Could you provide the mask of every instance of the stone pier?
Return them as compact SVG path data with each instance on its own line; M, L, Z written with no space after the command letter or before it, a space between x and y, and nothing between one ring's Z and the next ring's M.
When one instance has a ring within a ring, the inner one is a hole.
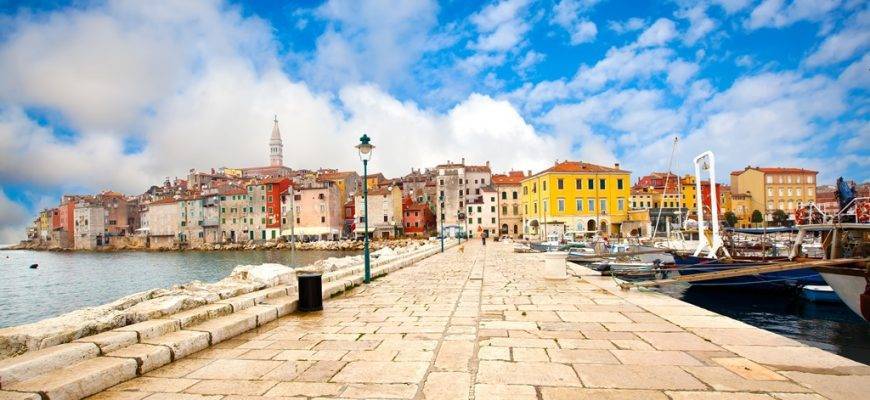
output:
M870 367L653 292L621 291L611 279L587 274L581 268L564 280L545 280L542 255L513 253L509 244L469 242L326 300L323 312L289 314L156 369L140 374L91 397L96 400L254 400L259 398L430 399L715 399L790 400L866 398L870 390ZM0 400L27 398L16 392L0 392Z

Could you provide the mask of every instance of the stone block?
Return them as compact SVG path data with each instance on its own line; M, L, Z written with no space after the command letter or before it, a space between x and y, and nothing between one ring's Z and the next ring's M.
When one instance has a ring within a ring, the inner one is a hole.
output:
M260 326L277 319L278 315L277 307L272 305L256 305L239 312L239 315L254 315L256 318L256 326Z
M206 321L212 319L231 314L233 311L232 305L225 303L214 303L170 315L167 319L176 320L180 325L181 329L184 329L192 325L198 324Z
M30 379L9 385L9 390L37 392L44 393L44 398L48 400L78 400L97 393L117 384L136 377L137 364L136 360L110 357L97 357Z
M268 299L263 303L275 306L277 309L277 313L278 317L282 317L291 313L295 311L297 307L298 300L295 296L295 291L293 296L287 296Z
M232 306L233 312L238 312L247 308L254 306L255 302L253 298L248 298L237 296L218 301L214 304L228 304Z
M129 358L137 361L139 375L146 373L164 365L169 364L172 360L172 355L171 351L168 347L160 345L139 344L135 344L106 354L110 357Z
M138 342L138 336L136 332L112 331L108 331L95 335L89 336L76 340L77 343L91 343L95 344L99 347L102 354L105 354L122 348L134 344Z
M184 330L174 332L155 338L148 339L142 342L146 344L160 345L169 347L172 352L172 360L178 360L198 351L205 349L209 346L209 333L203 332Z
M255 304L259 304L271 298L275 298L287 295L287 286L279 286L277 287L269 288L256 291L246 294L239 296L241 298L249 298L254 300Z
M187 330L205 332L210 333L210 344L213 345L253 329L257 326L257 314L234 313L230 315L207 321L203 323L189 327Z
M180 325L177 321L169 319L154 319L130 325L116 329L116 331L125 332L136 332L139 338L139 342L149 339L161 336L168 333L176 331L180 329Z
M35 393L15 392L7 391L0 391L0 400L41 400L40 394Z
M11 383L26 380L56 369L62 368L98 356L100 351L98 345L91 343L69 343L50 347L45 349L29 352L19 356L0 361L0 387L5 389Z

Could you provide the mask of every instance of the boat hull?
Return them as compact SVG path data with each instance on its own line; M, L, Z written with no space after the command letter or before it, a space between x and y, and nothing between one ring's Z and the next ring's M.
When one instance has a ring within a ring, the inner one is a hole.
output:
M866 320L870 321L870 280L866 276L854 275L838 274L826 272L821 272L821 275L830 287L831 286L843 302L854 312Z
M696 282L690 282L694 286L725 286L732 285L736 288L761 289L779 289L812 285L826 285L825 281L818 272L809 268L764 273L755 275L749 275ZM753 267L767 264L767 262L757 261L743 261L725 262L687 255L674 255L675 262L681 275L687 275L720 271L727 269Z

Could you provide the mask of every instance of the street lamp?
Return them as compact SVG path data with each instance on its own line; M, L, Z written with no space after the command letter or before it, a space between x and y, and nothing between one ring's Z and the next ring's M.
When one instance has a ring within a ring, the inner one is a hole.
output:
M441 251L443 254L444 250L444 224L445 220L444 215L444 198L443 193L439 198L440 202L441 226L440 233L440 237Z
M360 139L360 144L355 146L363 163L364 171L363 177L364 223L364 281L366 284L370 283L371 278L370 261L370 256L368 224L367 191L367 164L371 157L374 146L370 144L370 138L364 134Z
M462 222L465 218L465 216L461 209L457 211L457 218L458 216L457 227L461 229L462 223ZM458 233L457 236L459 243L461 243L461 233ZM459 232L459 229L457 229L457 232Z

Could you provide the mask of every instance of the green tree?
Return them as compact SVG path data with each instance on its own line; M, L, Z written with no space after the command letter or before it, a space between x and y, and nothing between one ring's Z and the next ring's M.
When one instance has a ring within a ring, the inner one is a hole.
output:
M760 223L764 221L762 213L758 210L754 210L751 215L751 222L754 223Z
M777 209L773 211L772 216L772 222L777 226L784 226L785 224L788 220L788 215L782 210Z
M724 214L724 219L726 227L735 227L738 220L737 216L733 213L734 212L729 211Z

